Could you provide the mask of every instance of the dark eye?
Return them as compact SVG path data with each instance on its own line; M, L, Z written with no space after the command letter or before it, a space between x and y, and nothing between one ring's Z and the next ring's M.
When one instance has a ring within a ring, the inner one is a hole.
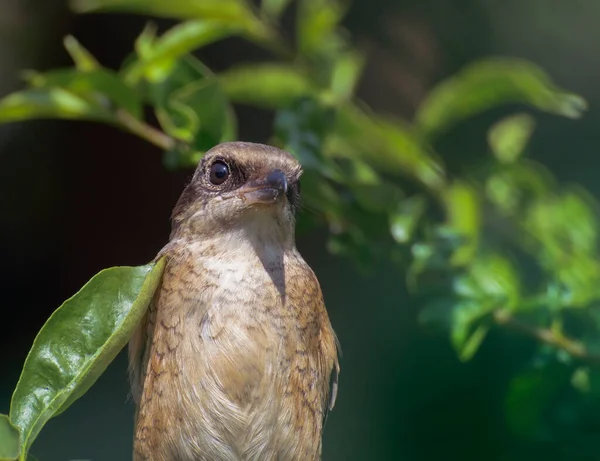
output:
M214 185L220 185L224 183L228 179L230 175L230 171L228 166L225 162L221 161L216 161L211 165L210 172L210 182Z

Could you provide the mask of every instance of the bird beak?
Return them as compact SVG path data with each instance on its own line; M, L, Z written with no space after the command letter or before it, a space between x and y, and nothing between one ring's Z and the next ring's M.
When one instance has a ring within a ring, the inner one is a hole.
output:
M277 201L279 197L286 194L288 190L288 182L284 173L280 169L275 169L267 174L264 180L252 181L247 183L236 191L237 195L241 197L250 204L271 204Z

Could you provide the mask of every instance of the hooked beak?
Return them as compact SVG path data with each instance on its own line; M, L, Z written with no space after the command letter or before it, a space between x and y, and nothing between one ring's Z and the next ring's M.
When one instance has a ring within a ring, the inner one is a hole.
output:
M236 191L237 195L241 197L250 204L271 204L277 201L279 197L286 194L288 190L288 182L284 173L280 169L276 169L267 174L264 180L249 182Z

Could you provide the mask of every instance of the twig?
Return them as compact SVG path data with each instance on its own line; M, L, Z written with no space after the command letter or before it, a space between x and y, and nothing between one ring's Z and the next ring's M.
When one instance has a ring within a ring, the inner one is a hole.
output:
M116 113L117 118L123 128L145 140L166 151L174 149L177 145L178 141L159 130L137 119L130 113L120 108Z
M562 335L558 335L550 329L529 325L517 319L508 310L496 310L493 316L496 323L531 337L543 343L565 351L574 357L589 362L596 364L600 364L600 355L589 352L584 345L575 340L569 338Z

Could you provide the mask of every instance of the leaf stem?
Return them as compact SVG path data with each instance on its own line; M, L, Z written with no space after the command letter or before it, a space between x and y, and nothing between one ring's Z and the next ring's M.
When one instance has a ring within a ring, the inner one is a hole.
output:
M493 315L495 322L499 325L536 339L538 341L551 346L557 349L563 350L572 356L579 359L596 364L600 364L600 355L589 352L584 345L577 341L555 332L551 329L547 328L542 328L530 325L517 319L508 310L496 310Z
M177 146L178 142L177 140L169 136L160 130L153 127L148 124L137 119L130 113L122 108L116 111L117 119L123 128L130 132L151 143L165 151L172 150Z

